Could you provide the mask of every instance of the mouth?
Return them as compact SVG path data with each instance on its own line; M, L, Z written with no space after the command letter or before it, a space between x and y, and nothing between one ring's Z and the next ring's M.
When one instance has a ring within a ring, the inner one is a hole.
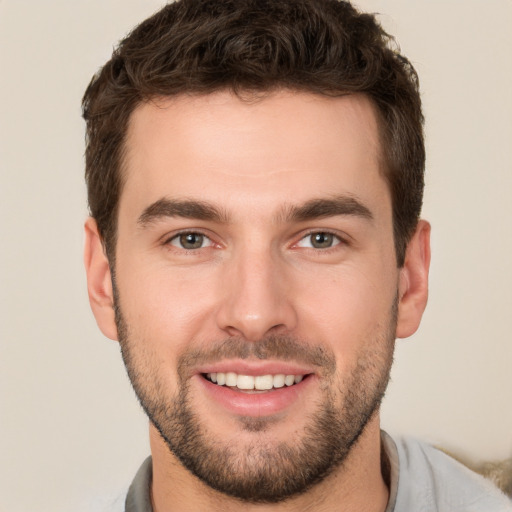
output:
M249 375L239 374L232 372L217 372L215 373L207 373L201 375L208 381L222 387L226 387L236 391L247 393L264 393L285 387L292 387L302 382L310 374L283 374Z
M193 382L197 382L199 388L209 399L211 405L216 404L220 409L238 417L268 417L295 408L302 409L312 393L315 393L317 379L314 371L296 364L279 362L254 363L245 361L224 361L199 370ZM238 366L238 372L234 371Z

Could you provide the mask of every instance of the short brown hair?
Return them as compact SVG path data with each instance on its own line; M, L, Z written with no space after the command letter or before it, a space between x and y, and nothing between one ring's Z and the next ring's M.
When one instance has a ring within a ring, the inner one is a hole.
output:
M227 88L239 94L273 91L280 88L332 96L361 93L372 99L378 114L384 171L392 196L394 236L398 266L403 265L407 244L418 222L423 197L425 155L423 133L423 119L416 72L408 60L397 51L393 39L385 33L373 15L360 13L348 1L328 0L179 0L168 5L136 27L119 45L112 57L92 79L83 97L83 116L87 123L86 174L90 212L96 220L112 265L115 254L118 205L123 183L121 168L125 139L130 115L140 103L155 97L185 94L206 94Z

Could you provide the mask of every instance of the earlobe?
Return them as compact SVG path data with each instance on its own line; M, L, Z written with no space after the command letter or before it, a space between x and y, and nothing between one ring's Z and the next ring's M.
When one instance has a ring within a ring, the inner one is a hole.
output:
M110 267L96 223L94 219L88 218L84 226L85 232L84 261L87 277L87 282L90 305L99 327L105 336L113 340L117 340L117 331L114 312L114 301Z
M399 290L399 301L397 331L397 338L405 338L412 335L418 328L427 303L428 295L428 277L430 262L430 224L421 219L407 247L404 265L400 271Z

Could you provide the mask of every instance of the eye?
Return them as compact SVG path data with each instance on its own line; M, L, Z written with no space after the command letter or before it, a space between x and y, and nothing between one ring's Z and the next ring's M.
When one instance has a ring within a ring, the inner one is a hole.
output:
M318 249L327 249L339 244L341 242L340 238L333 234L328 232L315 232L309 234L305 237L300 240L297 246Z
M208 247L213 245L211 240L206 236L200 233L194 232L184 232L186 233L181 233L171 238L169 242L172 246L187 250L194 250L203 248Z

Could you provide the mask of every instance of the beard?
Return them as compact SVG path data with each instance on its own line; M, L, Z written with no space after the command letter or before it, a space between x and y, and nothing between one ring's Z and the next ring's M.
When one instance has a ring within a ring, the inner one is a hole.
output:
M277 503L301 494L322 481L336 469L341 468L368 423L378 411L388 383L393 359L397 317L397 299L391 309L388 325L382 327L369 343L367 339L354 367L342 377L337 373L335 356L329 348L316 346L290 336L268 336L258 342L248 342L239 338L229 338L220 342L208 344L206 349L189 349L180 355L177 366L179 388L171 394L163 379L159 379L157 357L151 353L145 340L135 339L130 335L130 328L116 299L115 305L116 321L123 360L133 387L143 409L164 440L169 449L185 468L211 488L247 503ZM251 432L254 440L242 444L213 435L209 430L207 419L196 413L188 379L190 369L199 363L219 361L224 358L290 360L316 366L320 378L321 398L306 418L302 431L289 436L287 441L278 441L269 434L276 419L263 417L242 417L238 419L240 431Z

